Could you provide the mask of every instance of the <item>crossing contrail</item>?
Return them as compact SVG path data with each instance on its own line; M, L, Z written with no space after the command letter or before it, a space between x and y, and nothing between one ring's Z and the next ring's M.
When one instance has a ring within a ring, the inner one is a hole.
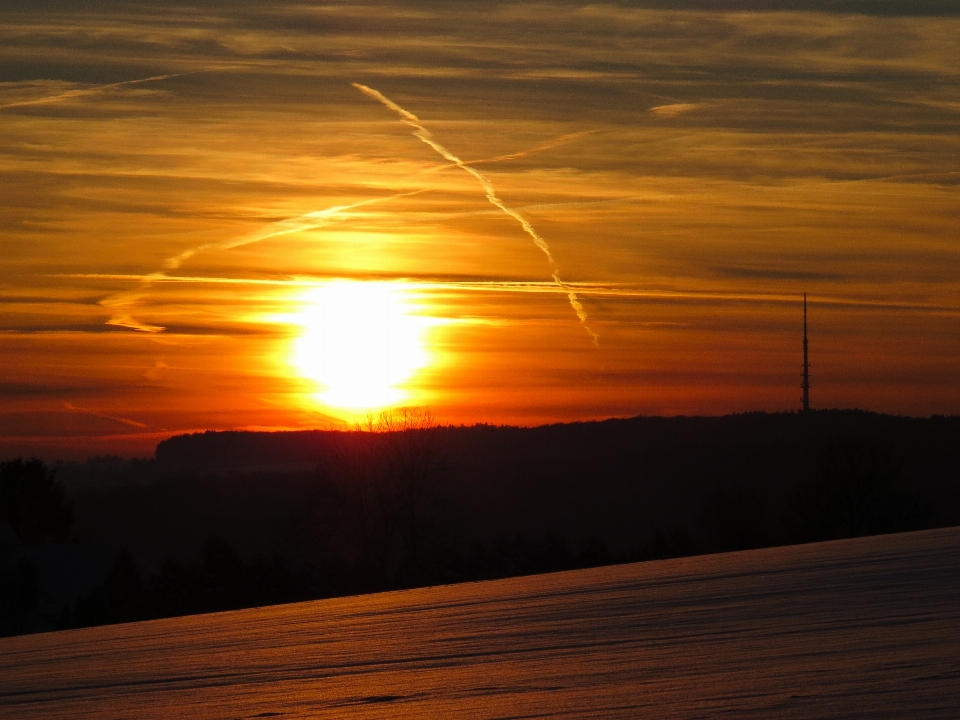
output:
M100 305L111 309L112 314L105 324L150 333L164 332L165 328L138 320L131 313L131 309L152 284L169 280L168 272L179 268L192 257L200 253L234 249L285 235L318 228L348 220L353 216L350 211L366 206L420 194L425 190L410 190L342 205L337 205L275 222L263 229L244 236L196 245L166 259L160 269L141 276L135 289L115 294L100 301ZM488 163L520 158L572 141L592 132L588 131L560 136L529 149L506 155L471 161L463 161L449 153L444 154L451 164L436 167L425 172L432 173L459 166L482 181L485 191L489 188L488 198L500 209L519 221L546 254L554 270L553 277L557 285L566 293L571 304L596 344L599 338L586 326L586 315L574 290L560 279L549 248L525 219L499 201L485 177L471 168L470 164ZM80 91L72 91L69 98L117 86L158 80L176 76L171 75L124 82ZM37 104L66 99L64 94L28 102L22 104Z
M486 176L451 152L433 138L432 134L420 122L419 118L395 103L378 91L365 85L352 83L354 87L398 114L403 122L414 129L414 135L447 160L471 175L479 182L488 201L507 215L516 220L546 256L549 263L553 280L566 294L571 306L595 345L599 346L599 336L588 326L586 313L573 288L561 279L558 267L548 244L522 215L509 207L498 197L492 184Z

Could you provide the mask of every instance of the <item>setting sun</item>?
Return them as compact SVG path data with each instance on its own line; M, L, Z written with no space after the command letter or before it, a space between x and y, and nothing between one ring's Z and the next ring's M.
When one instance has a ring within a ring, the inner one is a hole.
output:
M302 309L291 320L303 329L292 348L291 361L301 376L316 382L320 385L315 397L322 405L347 410L368 410L381 408L407 401L410 393L404 386L418 371L430 363L430 355L426 342L426 329L437 321L418 314L408 291L397 283L337 280L309 290L301 298Z
M167 436L209 430L337 428L394 406L428 406L441 423L535 425L641 415L709 415L799 408L803 293L809 295L810 408L856 407L909 416L960 412L960 200L957 72L960 20L942 0L901 3L844 0L781 4L693 3L502 3L500 13L423 2L285 3L275 12L227 0L191 13L187 30L152 0L121 13L55 0L62 12L40 12L36 2L4 3L0 35L0 457L149 456Z

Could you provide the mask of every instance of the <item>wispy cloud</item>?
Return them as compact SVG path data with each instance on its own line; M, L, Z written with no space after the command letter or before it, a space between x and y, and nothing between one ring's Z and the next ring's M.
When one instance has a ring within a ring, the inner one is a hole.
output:
M674 103L672 104L660 105L651 108L651 112L664 117L675 117L696 110L699 106L694 103Z
M162 326L141 322L129 314L117 314L112 316L106 321L106 325L134 330L142 332L155 333L163 332L165 328Z

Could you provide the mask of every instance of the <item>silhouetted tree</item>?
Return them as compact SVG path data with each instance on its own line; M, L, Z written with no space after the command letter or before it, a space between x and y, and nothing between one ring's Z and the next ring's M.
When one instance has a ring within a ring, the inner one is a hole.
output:
M400 537L403 555L399 570L399 579L404 585L417 582L421 567L425 528L424 506L427 496L442 473L443 467L437 443L436 420L427 408L406 407L382 413L369 428L383 436L383 499L388 510L396 515L396 530Z
M794 497L790 511L796 539L802 541L828 540L918 529L924 525L925 515L920 496L904 479L901 467L888 448L875 441L852 437L837 437L826 444L819 456L815 479L800 486Z
M23 543L62 542L66 540L73 515L72 503L66 499L64 486L56 480L54 471L48 471L44 463L36 457L28 461L17 459L0 463L0 521L9 523Z
M331 454L318 464L317 494L306 525L324 545L328 557L338 557L354 567L355 590L367 590L410 585L422 580L424 540L427 529L425 508L428 498L443 470L438 447L433 416L423 408L401 408L370 416L355 429L359 432L343 434L333 446Z

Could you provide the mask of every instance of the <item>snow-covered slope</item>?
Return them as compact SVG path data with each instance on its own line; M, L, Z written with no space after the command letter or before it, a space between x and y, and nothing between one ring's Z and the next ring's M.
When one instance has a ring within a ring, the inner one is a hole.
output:
M960 528L656 562L307 603L0 640L0 718L282 718L525 718L529 717L680 718L705 717L768 718L956 718L960 704Z

